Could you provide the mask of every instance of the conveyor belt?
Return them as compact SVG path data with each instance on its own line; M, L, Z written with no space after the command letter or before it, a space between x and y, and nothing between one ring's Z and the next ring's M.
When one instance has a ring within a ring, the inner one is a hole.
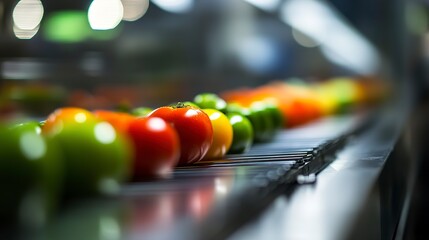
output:
M151 238L158 239L212 239L223 238L241 224L250 213L263 206L264 198L273 192L295 184L298 176L305 176L318 172L331 161L335 151L341 148L350 134L357 130L362 123L361 118L348 116L325 119L309 125L291 130L285 130L278 134L272 142L254 145L247 153L241 154L227 155L224 159L198 162L192 166L181 167L176 169L171 179L142 183L136 183L124 187L122 197L131 205L133 209L141 214L152 212L154 208L159 208L160 212L150 225L155 227L148 231L145 223L129 232L131 239ZM169 217L161 217L162 213Z
M200 162L191 166L177 168L169 179L127 184L123 187L119 196L112 199L99 199L82 202L63 211L55 222L47 230L48 239L77 239L75 233L79 233L79 239L212 239L224 239L267 206L275 192L281 192L296 184L298 177L305 176L319 172L330 162L335 152L340 149L348 137L362 125L362 118L355 116L345 116L325 119L302 127L283 131L270 143L256 144L245 154L226 155L224 159ZM104 234L114 236L110 238L103 238Z

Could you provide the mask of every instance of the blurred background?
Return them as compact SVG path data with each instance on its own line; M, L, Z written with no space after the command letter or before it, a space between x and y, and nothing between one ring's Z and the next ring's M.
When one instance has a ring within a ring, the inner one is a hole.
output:
M414 1L406 4L401 1L330 1L236 0L232 1L188 0L112 0L46 1L32 0L10 1L0 1L1 32L0 37L0 78L3 113L18 107L42 116L59 105L77 105L89 108L108 108L121 102L137 105L156 106L190 98L200 92L219 92L240 87L261 85L270 81L295 77L311 81L316 81L336 76L374 76L378 78L403 83L410 54L413 59L424 58L424 52L417 54L405 49L410 35L418 36L419 43L411 45L420 50L425 48L424 36L427 23L426 2ZM407 17L405 22L398 18ZM414 65L424 63L415 61Z

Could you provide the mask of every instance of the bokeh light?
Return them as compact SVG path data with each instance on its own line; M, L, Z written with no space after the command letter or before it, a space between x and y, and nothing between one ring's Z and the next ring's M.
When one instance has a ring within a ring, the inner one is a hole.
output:
M34 37L37 33L39 29L39 26L38 26L34 29L29 30L25 30L18 28L15 24L13 27L13 31L15 35L18 39L30 39Z
M22 0L17 3L14 9L12 14L13 22L13 30L16 37L20 39L31 39L38 32L40 23L43 17L44 9L41 1L37 0Z
M97 30L106 30L113 29L119 24L123 17L124 9L121 0L94 0L91 4L88 11L88 20L92 29Z
M31 30L36 28L40 23L43 17L44 10L41 1L37 0L22 0L18 2L13 11L13 17L14 25L20 29L25 30Z
M153 0L151 1L157 5L157 6L166 11L176 13L184 13L190 11L194 4L194 0Z
M147 12L149 5L149 0L122 0L123 8L123 15L122 19L126 21L135 21L139 19Z
M49 14L44 22L43 29L44 37L51 41L66 43L70 43L79 42L84 40L88 38L92 31L89 25L86 11L61 11Z

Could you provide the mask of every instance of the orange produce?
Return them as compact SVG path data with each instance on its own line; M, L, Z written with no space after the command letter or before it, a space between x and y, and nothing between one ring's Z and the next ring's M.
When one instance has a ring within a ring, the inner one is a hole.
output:
M97 110L93 112L96 117L100 119L108 122L118 131L122 133L126 133L129 125L131 121L132 121L137 118L136 117L130 114L121 112L117 112L105 110Z

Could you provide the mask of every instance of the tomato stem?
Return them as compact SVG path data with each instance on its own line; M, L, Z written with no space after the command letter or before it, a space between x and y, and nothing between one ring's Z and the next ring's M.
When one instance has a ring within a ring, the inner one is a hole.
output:
M182 108L190 107L190 105L186 104L183 102L176 102L178 103L174 103L169 106L173 108L173 109Z

